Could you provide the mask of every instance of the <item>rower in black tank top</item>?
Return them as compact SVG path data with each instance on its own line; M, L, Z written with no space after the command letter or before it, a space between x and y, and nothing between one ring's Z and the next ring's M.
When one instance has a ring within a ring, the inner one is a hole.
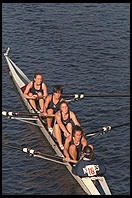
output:
M61 116L61 120L65 127L66 127L67 124L72 122L72 120L70 118L70 111L68 109L68 117L65 121L63 118L62 113L60 110Z
M40 85L40 89L38 90L36 90L34 86L34 82L33 80L33 85L31 89L30 88L30 92L34 95L38 94L38 92L41 92L43 96L42 82ZM37 109L40 109L39 102L37 98L35 101Z
M60 96L59 102L58 100L57 104L54 104L53 99L53 95L52 93L52 97L50 102L48 106L48 109L53 109L53 112L54 114L59 110L60 102L62 98Z
M42 83L40 85L40 89L39 90L35 89L34 85L34 81L33 80L33 85L31 89L30 88L30 92L34 95L38 93L39 92L41 92L43 95Z
M70 118L70 111L68 109L68 117L65 121L63 118L62 113L60 110L61 116L61 120L64 126L65 126L65 128L68 123L72 123L72 120ZM66 137L65 137L63 132L62 131L61 129L62 142L64 145L65 141Z
M79 144L75 144L74 141L74 137L72 137L72 139L69 143L69 147L74 144L76 146L77 154L77 160L79 160L82 149L82 143L81 145L82 136L79 142L77 143Z

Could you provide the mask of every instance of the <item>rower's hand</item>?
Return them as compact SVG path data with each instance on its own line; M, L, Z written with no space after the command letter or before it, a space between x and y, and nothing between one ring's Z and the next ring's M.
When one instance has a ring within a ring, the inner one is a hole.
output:
M41 95L38 95L38 99L44 99L44 101L46 97Z
M40 114L38 115L42 116L47 117L48 114L45 112L40 112Z
M48 116L47 112L43 112L43 114L45 117Z
M38 96L37 95L33 95L32 98L33 100L34 98L34 100L38 98Z
M84 154L85 153L81 152L79 160L81 160L84 156Z
M71 134L68 132L64 132L64 136L67 137Z
M65 159L64 157L64 161L69 162L71 161L70 157L66 157Z

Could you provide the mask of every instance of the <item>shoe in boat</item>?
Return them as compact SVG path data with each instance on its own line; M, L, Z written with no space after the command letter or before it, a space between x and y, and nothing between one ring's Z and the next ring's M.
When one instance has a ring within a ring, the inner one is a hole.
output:
M64 150L64 146L63 145L59 145L60 149L63 150Z
M48 131L52 136L53 130L53 128L49 128Z
M41 112L39 110L35 109L35 112L39 114Z

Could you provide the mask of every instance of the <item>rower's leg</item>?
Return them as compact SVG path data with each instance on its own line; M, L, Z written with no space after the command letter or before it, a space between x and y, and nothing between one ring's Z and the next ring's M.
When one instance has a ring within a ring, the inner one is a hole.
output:
M42 112L44 111L44 99L42 98L40 99L39 100L39 105ZM38 92L38 96L42 96L42 93L40 92Z
M53 135L56 139L60 147L61 144L62 146L62 141L61 132L60 128L58 124L55 124L53 130Z
M76 147L73 143L69 148L69 153L74 161L75 160L77 159L77 152Z
M48 129L51 128L51 125L53 118L47 118L47 125ZM53 114L53 109L48 109L47 112L49 115Z
M72 133L72 124L70 123L69 122L66 126L67 130L71 133Z
M31 99L29 99L29 102L34 109L37 110L37 109L36 105L35 100ZM31 93L27 94L31 97L34 95Z

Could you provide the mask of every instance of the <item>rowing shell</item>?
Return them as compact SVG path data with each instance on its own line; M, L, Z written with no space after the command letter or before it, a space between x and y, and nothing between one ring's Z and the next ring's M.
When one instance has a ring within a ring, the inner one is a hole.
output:
M9 73L20 95L25 105L30 113L35 113L33 109L26 98L23 97L23 93L26 85L28 83L31 81L28 78L16 64L8 57L8 53L10 49L9 47L4 55L8 64L9 69ZM66 168L68 169L71 174L80 185L85 192L89 195L100 195L100 193L93 181L94 180L98 180L104 192L104 194L109 195L111 195L111 193L104 177L92 177L80 178L80 177L73 174L72 172L72 168L71 164L67 162L66 164ZM60 150L58 146L52 137L48 132L45 127L42 118L41 120L41 116L36 119L36 123L39 127L41 131L48 141L58 156L63 157L64 157L63 153ZM26 80L26 83L25 82Z

